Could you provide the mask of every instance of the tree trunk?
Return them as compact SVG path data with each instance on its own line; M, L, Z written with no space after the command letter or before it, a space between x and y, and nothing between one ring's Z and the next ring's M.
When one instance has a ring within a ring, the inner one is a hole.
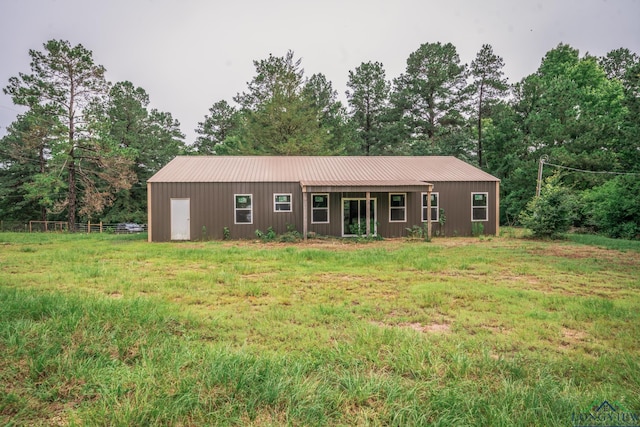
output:
M68 114L69 126L69 143L70 147L69 151L68 170L68 226L70 232L76 232L76 205L77 203L75 167L75 135L74 108L74 101L75 97L73 79L70 90L70 98Z
M75 162L73 159L73 154L71 154L68 167L68 183L69 187L68 192L68 213L69 231L74 232L76 231L76 203L77 205L76 196L76 191Z
M44 173L46 169L46 161L44 151L44 143L41 143L39 149L39 170L40 174L44 174ZM41 206L41 220L46 222L47 218L47 211L45 206ZM45 138L45 136L42 137Z
M478 164L479 168L482 168L482 110L482 106L484 87L484 82L480 87L479 101L478 108L478 148L477 146Z

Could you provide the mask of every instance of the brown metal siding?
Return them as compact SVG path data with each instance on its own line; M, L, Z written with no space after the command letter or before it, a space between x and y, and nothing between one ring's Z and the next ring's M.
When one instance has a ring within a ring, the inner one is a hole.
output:
M167 241L171 239L170 199L175 198L190 198L190 224L191 240L212 239L223 239L225 226L229 229L230 237L234 239L242 239L255 238L255 230L266 231L270 226L279 234L286 232L289 224L301 231L302 205L300 186L296 183L151 183L151 209L153 213L151 225L154 241ZM234 194L252 194L252 224L234 224ZM274 212L273 193L292 193L292 212Z
M286 232L288 225L292 225L297 231L302 232L302 193L300 184L285 182L245 183L166 183L154 182L149 184L150 194L150 211L151 241L169 241L171 237L170 199L175 198L190 198L190 231L192 240L209 239L222 239L224 227L228 227L231 239L254 239L257 228L265 232L270 226L279 234ZM433 223L434 235L467 236L472 234L471 207L471 192L488 192L488 221L482 222L486 234L496 234L496 182L435 182L433 191L439 193L439 208L444 209L447 220L443 231L438 223ZM371 198L377 198L378 232L382 237L398 237L408 235L407 229L415 225L422 225L421 192L407 192L406 222L389 222L389 192L371 192ZM311 224L311 203L313 192L309 192L307 199L308 231L323 235L342 236L342 200L347 197L365 198L365 192L350 193L329 193L330 224ZM253 224L234 224L234 194L253 194ZM291 193L293 212L273 212L273 193Z
M449 236L470 236L472 232L471 209L471 194L475 192L484 192L488 193L488 221L482 221L485 234L496 234L496 213L495 209L496 191L496 182L434 182L434 192L438 192L440 200L439 208L444 210L446 218L446 222L444 226L444 235ZM440 228L434 227L434 231Z

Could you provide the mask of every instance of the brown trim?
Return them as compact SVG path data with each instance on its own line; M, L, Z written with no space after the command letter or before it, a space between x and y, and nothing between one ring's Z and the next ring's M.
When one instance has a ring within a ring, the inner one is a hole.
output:
M303 203L302 201L303 209L303 239L307 241L308 229L308 198L306 188L303 184L302 187L302 197Z
M390 192L399 193L404 193L422 191L431 184L428 183L417 185L395 185L391 184L380 186L373 186L364 184L362 185L311 185L301 184L301 186L306 187L308 192L319 193L330 193L353 192L367 192L365 191L380 193L386 193Z
M366 225L365 223L366 237L371 236L371 208L370 204L371 196L371 192L367 190L365 198L366 201L365 204L365 217ZM376 213L376 221L377 219L377 212ZM376 206L376 211L377 211L377 207Z
M496 231L495 235L499 237L500 219L500 182L498 181L496 182L495 199L495 227Z
M432 236L432 223L431 204L431 196L433 188L433 185L429 184L427 188L427 236L428 240L431 240ZM422 210L422 200L420 200L420 204L421 208L420 209ZM422 218L422 212L420 214Z
M152 210L151 187L151 183L147 182L147 206L148 216L147 220L148 238L148 242L152 242L152 228L153 230L152 223Z

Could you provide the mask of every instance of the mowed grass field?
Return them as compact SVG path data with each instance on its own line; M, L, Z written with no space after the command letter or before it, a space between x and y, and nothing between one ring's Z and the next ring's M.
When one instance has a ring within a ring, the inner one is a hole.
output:
M0 233L0 425L164 425L187 426L214 425L307 425L572 426L598 402L607 400L632 413L640 413L640 243L577 236L568 241L544 242L520 238L510 230L503 237L435 239L431 242L403 239L366 242L315 240L299 243L221 242L147 243L144 236Z

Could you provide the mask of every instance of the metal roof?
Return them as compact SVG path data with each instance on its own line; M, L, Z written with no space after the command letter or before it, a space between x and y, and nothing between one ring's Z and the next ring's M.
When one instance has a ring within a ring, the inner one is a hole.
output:
M147 181L152 183L157 182L305 182L317 185L326 184L385 183L392 184L413 182L470 181L499 181L497 178L457 158L448 156L305 156L178 156Z

